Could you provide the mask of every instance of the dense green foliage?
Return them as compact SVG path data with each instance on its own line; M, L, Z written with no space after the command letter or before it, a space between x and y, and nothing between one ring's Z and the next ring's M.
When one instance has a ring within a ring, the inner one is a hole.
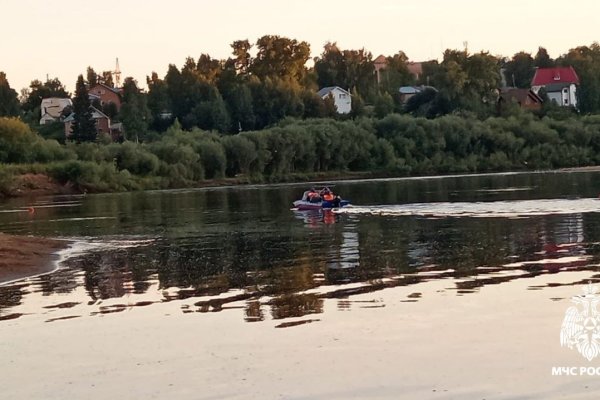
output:
M272 128L233 135L221 135L197 129L185 132L177 122L157 140L141 143L69 143L65 146L42 138L30 130L27 125L16 119L0 118L0 162L22 165L22 172L27 170L27 165L36 165L35 170L47 173L62 183L69 183L88 190L102 191L193 186L207 179L236 178L251 182L267 182L306 178L323 173L365 171L381 176L392 176L555 168L594 165L600 164L600 117L594 116L559 120L547 118L539 119L528 113L517 113L508 117L494 117L482 120L454 115L431 119L392 114L380 119L365 118L345 121L330 119L285 120Z
M6 77L5 73L0 71L0 117L13 116L19 115L20 107L17 94L15 90L11 88L9 83Z
M471 53L467 50L445 50L441 61L433 60L418 64L421 72L414 72L408 57L403 51L379 59L377 69L372 54L364 49L342 49L334 42L326 43L321 53L310 62L311 49L307 42L274 35L265 35L253 42L238 39L231 44L231 56L221 61L203 53L197 58L188 57L180 68L172 63L162 79L154 72L147 78L148 92L141 91L133 78L126 78L120 90L122 105L119 113L113 102L93 105L111 118L111 122L123 122L125 139L143 141L162 133L177 119L185 130L199 129L229 134L272 127L285 118L303 119L332 117L338 119L369 117L381 118L392 113L408 113L418 117L434 118L455 113L473 113L481 120L498 115L497 103L500 88L506 85L528 89L536 67L573 66L581 80L577 93L578 99L578 112L585 115L600 112L600 45L578 46L553 60L541 46L535 55L520 51L511 58L496 57L487 52ZM38 128L40 101L47 97L69 97L61 82L55 78L42 82L35 80L23 95L21 104L15 104L15 93L4 77L0 82L0 115L21 115L34 129ZM350 115L338 115L332 99L318 97L317 90L327 86L338 86L352 93L352 111ZM400 95L399 88L407 85L424 85L432 88L407 105ZM98 74L88 66L85 83L89 86L99 82L113 88L113 74L108 71ZM83 103L82 90L77 88L74 103ZM74 136L76 140L92 140L87 134ZM56 137L52 131L46 137Z

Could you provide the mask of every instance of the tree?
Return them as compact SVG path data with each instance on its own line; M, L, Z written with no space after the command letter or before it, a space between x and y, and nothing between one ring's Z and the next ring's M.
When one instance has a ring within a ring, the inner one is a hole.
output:
M250 90L246 84L236 84L227 92L223 94L224 99L227 104L232 124L232 132L236 133L241 130L250 130L254 129L255 123L255 119L252 94Z
M246 75L249 71L249 69L252 63L252 58L249 52L253 46L249 42L247 39L245 40L240 40L234 41L231 45L233 51L232 52L235 58L234 59L235 70L242 75Z
M222 71L222 62L216 59L212 59L208 54L201 54L196 65L196 71L199 77L204 80L215 85Z
M535 61L531 55L531 54L524 52L519 52L514 55L510 61L506 63L505 70L505 77L507 85L522 88L529 88L531 84L531 81L535 72Z
M335 42L329 42L324 45L323 51L320 57L315 58L315 63L314 68L317 75L317 81L319 88L335 86L347 87L345 79L343 59L343 55Z
M88 66L87 71L87 82L90 87L95 86L98 82L99 78L98 75L91 66Z
M374 110L376 118L382 118L388 114L392 113L394 109L394 102L390 94L385 93L382 95L378 96L375 102Z
M172 112L167 85L165 81L159 78L157 72L152 72L151 77L147 77L147 83L149 90L147 98L147 103L152 116L151 128L158 131L164 131L170 126L173 120L169 117L166 116Z
M4 72L0 71L0 117L17 116L20 112L20 106L17 93L14 89L11 88L9 83Z
M352 92L355 88L360 95L368 100L374 98L377 92L376 81L374 73L375 71L371 53L364 49L356 50L347 50L341 51L338 47L336 43L329 42L324 46L324 50L320 57L315 59L315 70L317 74L317 82L320 87L335 86L339 86Z
M552 67L556 64L555 63L549 55L546 49L542 47L539 47L534 59L535 65L535 67L542 68L547 68Z
M87 89L82 75L79 75L76 84L75 96L73 100L74 121L72 127L72 138L77 142L95 141L96 136L96 131L95 122L92 117L91 105Z
M471 55L466 50L445 50L444 58L438 69L434 79L434 86L438 88L439 92L436 96L439 100L443 100L437 110L444 110L446 104L450 104L450 109L463 109L477 111L489 108L496 102L496 90L500 84L499 60L488 53L482 52Z
M307 73L305 65L310 56L310 47L308 43L304 41L300 42L294 39L290 39L274 35L265 35L257 40L256 46L258 50L250 68L250 72L262 79L268 78L288 78L297 82L301 81Z
M600 44L594 43L590 46L580 46L569 50L569 52L557 60L557 63L566 66L572 66L575 70L580 80L580 84L577 89L578 107L581 112L588 113L595 113L600 112Z
M101 76L98 76L97 81L97 83L100 83L110 87L114 87L113 77L111 71L103 71Z
M151 112L147 105L146 95L140 92L136 81L131 76L124 79L123 90L123 103L119 115L124 127L126 139L139 141L140 136L143 137L147 132L152 116Z
M387 57L387 66L382 70L381 75L382 79L380 85L383 90L392 96L394 96L398 93L398 89L402 86L410 85L414 84L414 77L408 69L408 58L404 52L400 51L392 57Z

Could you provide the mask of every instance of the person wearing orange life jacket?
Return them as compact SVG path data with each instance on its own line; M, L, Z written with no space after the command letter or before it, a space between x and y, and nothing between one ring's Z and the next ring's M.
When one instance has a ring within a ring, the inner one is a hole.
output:
M322 192L321 195L324 201L333 201L335 197L334 195L329 188L325 187Z

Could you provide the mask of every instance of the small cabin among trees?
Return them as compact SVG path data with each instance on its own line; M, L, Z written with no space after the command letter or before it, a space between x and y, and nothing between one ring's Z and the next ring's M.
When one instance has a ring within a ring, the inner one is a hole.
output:
M337 86L333 86L329 87L326 87L319 90L318 94L324 101L329 95L332 98L338 114L350 114L352 107L351 98L351 94L347 91Z

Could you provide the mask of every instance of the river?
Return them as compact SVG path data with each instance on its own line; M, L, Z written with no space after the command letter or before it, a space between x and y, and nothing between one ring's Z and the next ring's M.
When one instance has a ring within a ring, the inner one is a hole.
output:
M265 185L18 199L0 204L0 232L58 238L74 243L62 256L57 272L0 286L0 382L5 398L50 399L80 398L267 399L459 399L593 398L600 388L600 316L595 315L595 289L590 283L599 282L600 226L600 171L496 174L329 182L330 187L353 205L333 212L293 211L290 205L307 187L299 184ZM584 328L590 333L587 353L560 340L583 320L565 319L576 295L592 307Z

